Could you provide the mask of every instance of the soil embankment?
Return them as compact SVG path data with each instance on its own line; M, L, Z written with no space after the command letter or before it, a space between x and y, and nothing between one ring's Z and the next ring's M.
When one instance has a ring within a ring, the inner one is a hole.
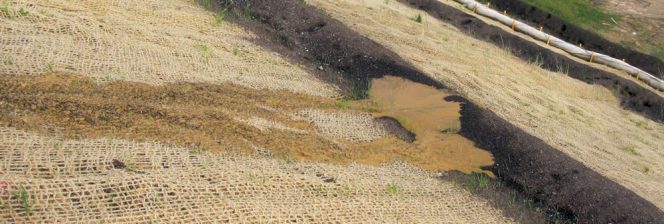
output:
M605 54L609 55L615 58L624 59L629 63L643 70L664 79L664 62L657 58L625 47L619 44L612 42L593 32L582 28L576 25L568 23L557 16L547 12L520 0L488 0L492 6L500 11L506 11L511 15L517 16L521 21L525 21L536 27L544 27L545 31L557 37L574 44L582 44L585 48Z
M495 154L495 165L492 169L502 179L523 192L526 196L534 198L549 207L566 214L571 219L584 223L650 223L664 219L663 212L650 203L629 190L604 177L533 136L512 125L492 112L477 106L459 96L447 96L449 100L461 103L461 135ZM237 22L258 32L265 37L262 41L269 41L285 46L280 53L310 64L320 65L324 69L336 70L351 85L358 98L366 97L370 80L388 75L396 75L413 81L443 89L443 85L408 64L395 53L353 31L341 23L302 1L291 0L285 1L249 0L235 3L244 11L250 11L250 16L256 21L241 21ZM551 52L543 56L550 68L560 60L591 74L577 73L577 77L591 83L602 84L619 92L625 107L642 112L654 119L661 115L643 104L652 104L659 108L664 104L659 97L634 83L580 64L573 64L566 58ZM449 18L444 14L436 16L446 21L453 21L473 28L482 28L478 35L488 35L497 40L512 37L498 31L457 10L449 11L454 18ZM535 58L541 50L534 47L519 56ZM515 46L523 40L511 39L511 44ZM430 11L440 13L444 11Z
M619 97L624 108L637 112L653 120L660 122L664 121L664 98L631 80L624 78L612 73L583 64L538 45L494 26L485 23L479 19L460 10L435 0L401 0L412 6L425 11L433 17L448 23L476 38L487 41L507 50L516 56L527 61L540 61L543 68L556 72L561 71L566 72L569 76L591 84L601 85L611 90Z

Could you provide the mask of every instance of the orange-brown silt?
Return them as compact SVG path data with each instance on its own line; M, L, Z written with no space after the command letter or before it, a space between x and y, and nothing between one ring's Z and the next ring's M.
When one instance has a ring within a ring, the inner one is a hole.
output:
M467 173L477 172L492 175L491 171L484 171L479 167L493 165L493 156L487 151L476 147L472 141L458 134L460 127L460 102L449 102L443 99L451 94L439 89L394 76L386 76L379 79L374 79L371 84L370 99L380 106L381 110L376 116L388 116L399 120L405 128L416 134L415 148L416 152L409 152L410 156L414 157L416 165L431 171L448 171L455 170Z

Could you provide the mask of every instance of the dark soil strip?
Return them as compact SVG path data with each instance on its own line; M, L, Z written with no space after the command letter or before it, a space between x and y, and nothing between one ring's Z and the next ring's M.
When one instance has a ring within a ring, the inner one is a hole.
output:
M619 76L578 62L550 50L543 48L532 42L521 38L492 25L487 24L471 15L436 0L399 0L425 11L434 17L451 24L470 35L476 38L487 41L505 49L510 50L514 55L527 61L536 61L541 62L543 68L549 70L557 72L561 71L567 72L569 76L583 81L587 83L601 85L613 91L621 100L621 105L625 108L639 113L653 120L660 122L664 122L664 98L632 81Z
M599 174L563 153L548 145L544 142L496 116L493 112L486 110L460 97L450 97L446 100L462 102L461 135L473 140L480 148L490 149L496 162L494 166L490 167L507 185L520 191L524 194L556 210L568 218L580 223L660 223L664 218L664 212L631 191Z
M657 58L622 46L606 39L597 34L566 22L560 18L520 0L488 0L494 7L501 11L507 10L510 15L515 15L520 19L527 22L536 27L543 26L547 32L571 43L582 44L585 48L612 56L613 58L626 59L631 64L661 78L664 78L664 62Z
M479 173L468 174L454 171L452 172L443 173L438 177L444 180L452 182L472 193L472 194L485 199L494 207L502 209L504 216L511 217L518 223L539 224L549 223L562 224L570 224L576 221L569 218L564 214L556 210L547 207L539 201L526 197L500 180L491 178L485 174L477 174Z
M472 103L459 96L449 99L463 102L462 113L462 135L474 141L482 147L494 153L497 165L491 168L505 182L517 187L525 196L535 198L543 204L583 223L653 223L664 219L664 212L629 190L609 180L540 140L517 128L495 114ZM308 5L300 0L247 0L233 2L237 8L250 12L254 22L238 21L238 23L258 31L260 35L275 37L274 41L278 41L293 52L283 54L302 57L310 64L322 64L339 72L358 92L365 93L370 79L390 75L395 75L440 88L444 88L442 84L430 78L407 63L396 54L357 33L314 7ZM471 25L480 23L470 20Z

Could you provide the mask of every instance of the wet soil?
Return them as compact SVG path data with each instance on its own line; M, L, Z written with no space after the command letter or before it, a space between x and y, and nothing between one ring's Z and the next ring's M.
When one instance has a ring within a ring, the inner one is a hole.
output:
M155 86L131 82L116 82L101 86L96 85L89 79L83 76L68 74L49 74L33 77L21 76L0 76L0 125L35 131L45 134L53 134L68 138L95 138L110 137L140 141L157 141L186 146L196 149L224 152L252 153L249 142L270 148L276 152L295 149L312 153L328 151L335 146L330 142L315 135L281 131L272 131L267 134L256 128L237 119L248 119L247 114L285 123L294 128L306 130L312 130L308 123L291 121L287 116L273 113L259 108L255 105L265 105L286 110L313 107L334 107L334 102L320 98L294 94L283 91L257 91L229 84L217 85L181 83L162 86ZM299 141L310 142L310 145L300 145Z
M407 129L415 134L416 138L415 142L417 153L412 156L419 157L420 165L430 170L447 171L455 170L469 174L473 172L485 173L493 177L493 173L480 168L493 165L493 158L488 151L477 148L473 142L458 134L460 127L461 107L458 102L448 102L443 99L453 94L442 90L394 76L386 76L379 79L372 80L371 84L370 99L380 106L381 111L377 116L388 116L396 118Z
M616 43L610 41L597 34L592 31L584 29L576 25L566 22L560 18L520 0L488 0L494 8L500 11L506 11L511 15L517 16L521 21L525 21L536 27L544 27L546 32L573 44L582 44L584 48L606 54L615 58L624 59L629 63L651 74L664 78L664 62L657 58L628 48Z
M493 153L495 164L491 168L498 177L526 197L535 199L544 205L581 223L654 223L664 219L664 212L631 191L600 175L539 139L512 125L492 112L478 106L459 96L447 96L447 100L461 103L461 135ZM341 76L353 90L355 98L367 98L369 79L394 75L444 90L442 85L403 60L397 54L359 34L338 21L331 18L321 11L299 0L272 1L268 0L233 1L234 6L250 13L251 20L236 21L241 25L253 30L263 37L261 41L282 45L278 52L294 60L322 66L327 70L333 70L337 73L327 73ZM458 10L440 5L431 5L432 1L410 1L416 5L424 3L421 7L436 17L454 24L469 32L473 30L477 37L489 39L496 43L504 37L509 46L515 47L516 55L528 59L533 59L538 55L544 58L545 66L551 69L560 63L569 67L572 76L590 83L600 84L616 91L623 101L623 106L644 114L653 119L664 119L660 110L664 105L660 97L632 82L578 63L549 51L544 51L531 43L489 26Z
M374 141L356 144L339 139L331 140L317 135L312 123L293 120L288 114L310 108L334 111L344 110L348 112L366 113L353 108L339 109L335 101L330 99L291 93L286 91L256 90L230 84L217 85L196 83L180 83L158 86L129 82L115 82L103 85L96 85L89 78L79 75L54 73L41 76L0 76L0 126L7 126L72 139L103 138L107 137L140 141L155 141L185 146L197 151L201 150L238 154L254 154L257 147L268 150L270 154L281 159L339 164L357 162L372 165L379 165L396 161L406 161L428 171L454 170L481 172L480 165L491 165L490 155L485 151L488 162L471 166L465 161L475 161L458 152L455 157L458 161L449 160L447 151L420 147L421 143L415 141L415 134L402 127L398 121L381 113L376 113L392 133L392 136ZM294 131L274 129L262 130L240 120L250 120L248 115L276 122L288 128L300 130ZM439 147L465 143L464 147L472 147L472 142L464 139L443 144ZM458 104L454 109L456 122L458 122ZM265 110L265 105L281 112ZM423 88L435 89L418 83ZM443 102L441 94L436 101ZM377 88L377 94L381 93L382 88ZM125 166L118 162L115 167Z
M624 78L612 73L598 69L576 61L545 48L541 47L535 43L512 34L497 27L488 24L460 10L435 0L399 0L406 4L425 11L433 17L450 24L456 27L472 37L492 43L511 52L515 56L527 61L539 61L544 69L556 72L565 72L571 77L589 83L603 86L614 92L621 102L623 108L639 113L655 121L664 122L664 98L631 80Z

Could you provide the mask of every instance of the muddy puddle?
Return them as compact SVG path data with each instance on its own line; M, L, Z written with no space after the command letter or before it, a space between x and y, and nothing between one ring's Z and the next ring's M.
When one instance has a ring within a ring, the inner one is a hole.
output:
M436 171L440 170L444 171L457 170L465 173L482 172L491 175L490 171L483 171L480 167L493 165L493 157L488 151L475 147L473 142L458 134L460 127L460 102L449 102L443 99L451 95L445 92L429 86L417 83L401 78L393 76L386 76L380 79L374 79L371 83L370 99L382 109L375 116L388 116L397 119L407 129L416 135L414 151L408 153L417 158L416 163L424 169Z
M95 138L110 137L140 141L157 141L193 147L202 150L251 153L252 147L259 146L269 150L274 156L294 160L342 164L356 162L372 165L379 165L396 161L405 161L430 171L441 171L458 170L466 173L483 171L479 167L493 165L492 156L488 152L474 147L473 142L455 133L459 130L460 104L443 100L448 94L431 87L394 77L373 80L369 102L377 107L374 117L393 117L417 136L414 142L404 141L395 136L362 143L343 143L339 145L316 134L310 123L292 120L287 116L259 109L255 105L267 105L285 111L296 111L307 108L361 112L366 109L337 109L333 100L294 94L282 91L254 90L232 85L219 85L180 83L163 86L151 86L139 83L117 82L104 85L95 85L86 77L70 74L49 74L41 76L0 77L0 125L70 138ZM250 115L267 118L293 128L306 131L302 133L274 130L265 132L237 120Z

